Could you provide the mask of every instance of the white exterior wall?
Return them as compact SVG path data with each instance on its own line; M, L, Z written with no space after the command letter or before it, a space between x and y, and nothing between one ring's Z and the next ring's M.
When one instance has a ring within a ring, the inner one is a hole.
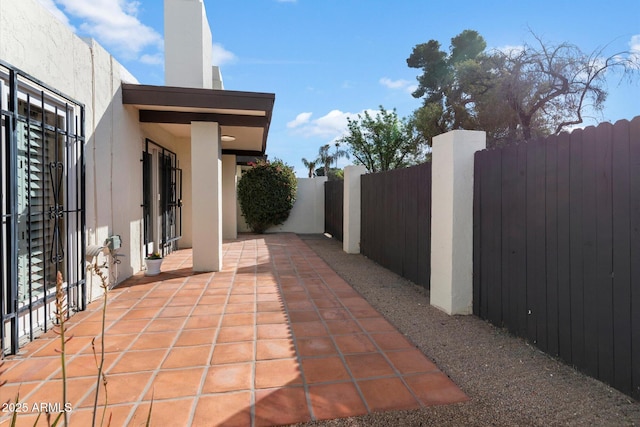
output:
M212 50L212 37L205 10L203 0L164 0L165 15L165 38L164 42L165 52L165 84L169 86L177 86L213 89Z
M306 234L324 233L324 184L327 180L327 177L318 177L316 178L298 178L298 184L296 196L296 201L291 211L289 218L281 225L269 228L266 232L290 232Z
M111 282L119 282L142 270L142 165L140 161L145 137L149 136L159 144L175 149L171 140L156 127L154 136L139 126L137 109L122 106L121 83L123 77L129 82L134 82L127 71L94 41L81 39L34 0L0 0L0 59L21 70L83 104L85 108L85 153L87 245L102 245L106 237L118 233L122 238L121 263L109 270ZM90 301L101 295L98 280L89 278L88 295ZM186 153L179 152L180 162Z
M238 232L251 232L251 230L247 224L242 212L238 197L236 197L236 201L237 221ZM250 166L246 166L236 165L236 173L238 181L241 179L243 170Z
M238 230L237 199L236 155L222 155L222 217L223 239L236 239Z

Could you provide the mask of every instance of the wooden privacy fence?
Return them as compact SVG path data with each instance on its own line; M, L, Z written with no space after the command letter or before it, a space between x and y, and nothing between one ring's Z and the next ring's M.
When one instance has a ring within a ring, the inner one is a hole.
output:
M325 181L325 232L332 235L336 239L343 242L343 229L344 181L340 180L334 181Z
M545 352L561 358L586 373L640 399L640 116L633 120L601 125L499 150L487 150L476 153L474 191L474 313L527 339Z
M360 245L361 253L394 272L428 289L430 282L431 220L431 163L426 163L415 167L365 175L361 176L361 238Z

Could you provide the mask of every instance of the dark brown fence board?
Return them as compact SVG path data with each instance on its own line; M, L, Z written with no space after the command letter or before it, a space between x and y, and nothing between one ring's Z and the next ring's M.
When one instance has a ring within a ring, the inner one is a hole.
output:
M373 185L373 175L363 175L361 178L361 240L360 245L361 253L367 257L372 258L371 255L372 248L376 246L376 236L374 224L372 217L378 209L374 209L374 193L370 190Z
M405 233L405 209L403 185L404 183L404 170L394 170L395 178L395 188L393 188L395 198L394 209L395 217L393 222L394 228L393 238L398 239L397 250L392 252L393 265L395 266L395 271L404 277L403 262L405 247L404 237Z
M583 209L582 202L583 188L582 165L582 130L577 130L571 133L570 154L570 222L570 241L571 317L572 363L579 367L584 365L584 325L583 266L582 217Z
M558 135L557 154L557 220L558 240L557 238L558 300L558 346L559 356L567 362L572 362L571 313L571 266L570 248L571 244L570 225L571 221L570 212L570 148L571 138L568 132Z
M483 318L489 319L489 303L495 299L490 295L490 290L493 286L492 263L491 254L495 254L491 246L494 241L494 231L493 226L494 214L491 210L492 206L488 203L496 189L491 187L492 183L491 179L492 177L491 171L495 166L495 155L492 156L490 152L483 153L483 167L480 174L483 184L480 190L481 206L481 211L479 220L481 225L481 238L480 253L483 254L480 265L480 273L481 283L480 292L481 300L479 310Z
M483 163L487 151L480 151L475 153L474 158L474 179L473 202L473 275L473 297L472 306L474 315L482 317L480 309L481 294L480 291L482 284L480 276L481 276L481 225L482 220L481 197L483 179L481 175L482 171L485 167Z
M613 312L613 327L614 379L613 383L616 388L628 394L632 393L631 350L631 301L629 297L631 293L631 274L630 219L630 149L629 145L630 129L629 123L624 121L615 124L612 145L612 212L613 278L612 294Z
M538 345L541 349L546 350L546 277L545 254L546 247L545 236L545 156L545 147L543 141L535 141L530 143L527 158L527 263L527 292L528 322L527 327L529 339Z
M632 261L630 274L631 280L631 321L632 371L632 394L636 399L640 399L640 277L640 232L640 117L637 117L630 122L630 178L629 182L630 190L630 257Z
M431 173L432 167L431 163L427 163L418 167L418 174L417 192L418 210L417 216L418 226L418 249L417 253L418 275L417 283L427 289L430 289L430 267L431 245L431 196L432 192L431 181Z
M361 195L361 228L360 249L363 254L364 249L370 245L370 241L372 237L370 230L370 221L367 220L370 215L370 193L366 191L365 175L361 177L360 187Z
M545 210L546 270L546 301L540 302L546 305L546 351L556 357L559 353L559 342L558 335L559 323L558 316L559 312L558 259L558 163L557 158L558 138L554 136L548 139L546 145L545 174Z
M596 154L597 138L594 126L584 129L582 141L582 228L581 232L583 271L583 290L584 311L583 315L584 329L584 371L590 375L597 376L598 372L598 318L596 314L599 310L598 301L600 297L598 286L597 251L597 183L598 179L596 170L597 158Z
M344 181L326 181L325 186L325 232L330 234L339 241L343 241L343 209Z
M380 219L380 224L388 224L384 229L385 240L381 246L383 251L382 264L394 272L398 273L397 269L395 268L394 255L398 250L392 242L395 235L398 220L396 212L396 204L391 202L393 195L397 194L395 190L395 182L393 179L383 180L384 196L385 203L383 205L384 211L384 218Z
M362 176L362 190L361 253L392 271L428 288L430 277L430 243L431 165L427 164L414 167L367 175Z
M404 276L413 282L418 284L418 241L419 237L418 224L418 199L416 195L418 194L418 184L419 174L406 172L404 175L405 183L403 194L404 205L405 209L404 214L404 227L405 225L404 235L405 245L404 249L403 266Z
M503 230L502 237L501 273L502 279L502 300L504 307L502 315L504 325L513 333L518 332L516 327L518 318L517 312L516 283L515 279L518 273L514 269L512 259L518 255L516 246L518 242L522 240L524 229L518 226L521 225L514 216L518 211L518 205L521 199L519 194L521 190L519 186L520 180L518 168L518 149L513 145L502 150L502 209L501 213Z
M496 155L489 158L487 185L485 186L487 205L486 216L491 225L491 234L489 238L488 245L482 250L487 252L491 261L487 266L488 288L488 316L489 320L496 324L502 324L502 280L501 276L502 270L500 261L502 249L502 218L501 214L502 194L501 190L502 160L501 152Z
M608 123L602 123L596 129L596 146L595 150L596 160L595 170L596 180L596 215L597 219L596 234L596 252L597 256L596 267L597 290L595 299L597 311L598 357L598 378L609 384L613 384L614 371L613 342L613 267L612 263L613 251L612 242L613 238L612 225L612 186L611 171L612 151L612 125Z
M526 206L526 188L527 166L527 148L526 144L519 144L517 150L517 164L519 179L517 196L520 200L515 204L514 219L516 222L515 227L522 238L516 239L513 243L512 250L514 255L512 260L514 273L513 283L516 293L517 319L517 328L518 334L522 337L527 337L527 331L528 314L527 301L527 294L526 290L527 282L526 221L527 217Z
M496 324L525 337L546 352L558 356L585 372L635 397L640 398L640 250L640 117L630 122L624 121L576 130L571 133L497 150L486 150L476 154L474 208L474 312Z

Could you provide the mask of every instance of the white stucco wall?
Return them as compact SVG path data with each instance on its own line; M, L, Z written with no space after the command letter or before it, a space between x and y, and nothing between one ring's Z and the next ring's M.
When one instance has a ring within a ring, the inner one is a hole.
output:
M251 230L247 224L242 212L238 197L236 197L236 202L237 222L238 232L251 232ZM236 173L238 181L242 178L242 171L249 167L245 166L238 165L236 168Z
M124 75L131 82L130 74L105 50L95 42L82 40L34 0L0 0L0 59L24 71L39 80L85 105L85 127L86 225L87 245L102 244L107 236L118 234L122 236L121 263L109 270L112 280L119 282L142 269L141 239L142 213L142 166L140 160L145 137L150 135L149 129L143 130L139 124L137 110L122 105L121 92L121 80ZM168 135L155 128L155 135L151 136L158 143L169 147L173 145ZM96 299L101 294L97 281L89 278L89 299ZM179 153L180 158L184 158L185 153Z
M324 184L328 179L325 177L317 177L315 178L298 178L298 186L296 196L296 201L288 219L281 225L269 228L266 232L291 232L305 234L324 233Z
M222 155L222 213L223 239L233 239L237 238L238 227L237 222L237 175L236 155Z

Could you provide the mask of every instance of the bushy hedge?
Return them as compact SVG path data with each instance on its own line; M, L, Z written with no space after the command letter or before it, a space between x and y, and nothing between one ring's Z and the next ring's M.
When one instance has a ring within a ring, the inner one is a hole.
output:
M292 167L277 159L272 162L260 161L252 165L251 169L245 171L238 184L238 196L242 213L249 227L256 233L262 233L271 226L281 224L288 218L295 201L297 186L297 181Z

